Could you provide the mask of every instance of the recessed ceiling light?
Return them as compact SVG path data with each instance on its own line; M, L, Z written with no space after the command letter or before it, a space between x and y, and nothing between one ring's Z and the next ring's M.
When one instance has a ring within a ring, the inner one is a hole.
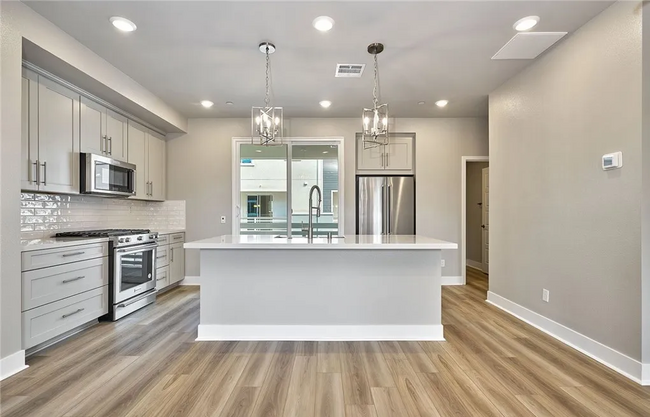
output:
M442 108L448 105L448 100L439 100L435 103L438 107Z
M540 16L527 16L517 21L513 26L515 30L520 31L526 31L531 29L538 24L540 20Z
M235 104L231 101L227 101L225 104L231 106Z
M324 151L321 153L326 154L330 153L328 152L330 151Z
M315 29L316 29L322 32L326 32L332 29L333 25L334 25L334 21L331 17L325 16L320 16L315 19L314 19L312 23Z
M110 21L113 25L115 27L121 31L126 32L131 32L136 30L137 26L131 21L125 18L117 16L114 16L109 19Z
M208 108L212 107L214 103L212 101L206 100L202 100L200 103L203 107Z
M425 103L425 101L420 101L416 104L420 105L424 105Z
M324 100L319 102L320 106L324 108L329 108L331 105L332 104L331 101L327 100Z
M262 151L258 149L259 150L255 150L255 152L259 153L263 152Z

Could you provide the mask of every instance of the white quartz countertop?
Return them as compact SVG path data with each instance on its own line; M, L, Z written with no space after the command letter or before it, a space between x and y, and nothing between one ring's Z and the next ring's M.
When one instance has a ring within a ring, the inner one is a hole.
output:
M66 247L91 244L108 242L108 238L44 238L42 239L37 239L21 240L22 251L24 252L36 250L40 250Z
M179 233L184 233L185 231L185 229L152 229L151 228L152 232L156 232L160 235L165 235Z
M343 238L335 238L329 243L325 237L314 238L312 243L302 237L296 237L289 239L285 237L279 238L272 235L243 235L239 236L225 235L187 243L183 244L186 249L212 249L216 250L237 249L282 249L327 250L427 250L458 249L458 245L454 243L419 235L392 235L388 236L356 235L349 235Z

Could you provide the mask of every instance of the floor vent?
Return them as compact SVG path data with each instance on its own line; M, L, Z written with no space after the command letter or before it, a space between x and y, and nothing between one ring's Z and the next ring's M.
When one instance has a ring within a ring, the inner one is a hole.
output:
M361 77L365 68L365 64L337 64L335 75L335 77Z

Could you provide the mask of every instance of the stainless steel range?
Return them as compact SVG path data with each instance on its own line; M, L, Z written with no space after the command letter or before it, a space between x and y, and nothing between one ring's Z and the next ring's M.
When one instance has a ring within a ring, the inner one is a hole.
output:
M155 266L158 234L147 229L107 229L103 230L82 231L57 233L55 237L76 238L109 238L109 303L112 307L106 318L115 321L155 301L156 295L155 285L156 281L156 264Z

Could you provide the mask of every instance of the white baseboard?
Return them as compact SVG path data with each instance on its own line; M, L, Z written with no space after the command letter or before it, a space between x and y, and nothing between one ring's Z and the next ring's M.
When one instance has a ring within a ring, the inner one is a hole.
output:
M0 359L0 380L3 380L29 367L25 363L25 350L21 350L4 358Z
M180 281L179 285L186 286L200 286L200 277L198 276L187 276L181 281Z
M650 386L650 364L646 364L648 363L642 365L642 377L641 384L645 386Z
M632 380L638 383L650 384L650 369L645 372L649 372L643 376L642 363L607 346L526 308L492 292L488 291L487 302L503 310L584 354ZM650 364L644 366L650 368Z
M245 340L302 341L381 341L385 340L398 341L444 341L443 325L320 325L209 325L199 324L198 329L198 336L197 341L238 341Z
M483 271L483 264L480 262L475 261L473 260L467 259L466 261L466 265L471 268L476 269L480 271Z
M441 276L441 285L445 286L450 285L465 285L465 283L462 276Z

